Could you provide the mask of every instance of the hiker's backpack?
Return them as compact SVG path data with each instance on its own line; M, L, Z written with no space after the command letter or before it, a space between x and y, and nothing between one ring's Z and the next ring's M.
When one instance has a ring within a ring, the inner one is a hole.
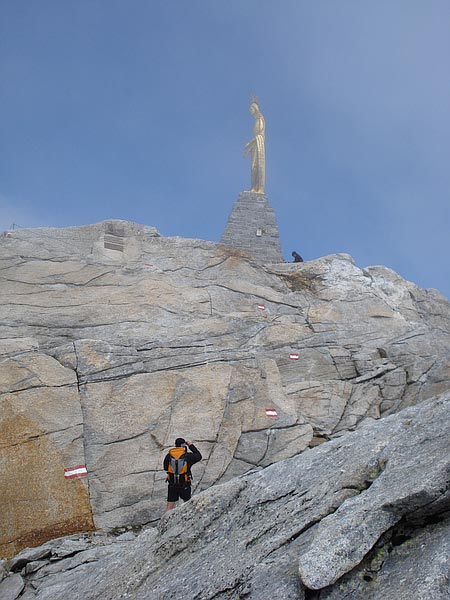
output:
M172 484L178 486L183 486L191 482L188 469L188 465L186 457L187 451L185 447L174 447L169 452L170 459L168 467L168 474L167 481Z

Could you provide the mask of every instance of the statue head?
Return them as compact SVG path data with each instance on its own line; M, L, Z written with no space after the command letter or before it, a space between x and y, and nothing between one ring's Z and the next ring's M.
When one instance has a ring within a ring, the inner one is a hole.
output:
M259 107L259 102L257 96L253 95L252 95L250 99L250 106L249 110L252 115L258 114L260 112Z

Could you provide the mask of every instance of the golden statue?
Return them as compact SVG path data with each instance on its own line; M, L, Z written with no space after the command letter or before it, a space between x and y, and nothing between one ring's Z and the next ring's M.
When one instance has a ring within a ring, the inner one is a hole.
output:
M260 111L259 107L258 98L252 97L250 107L250 112L254 118L254 138L245 145L244 157L251 153L251 191L254 192L264 194L265 178L265 121L263 116Z

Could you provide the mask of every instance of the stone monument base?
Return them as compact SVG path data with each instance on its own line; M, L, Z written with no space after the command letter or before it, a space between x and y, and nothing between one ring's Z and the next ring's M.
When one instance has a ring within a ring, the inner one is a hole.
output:
M243 190L239 195L233 207L220 242L227 245L247 251L261 263L279 263L284 262L280 241L276 217L273 209L270 205L267 197L263 194Z

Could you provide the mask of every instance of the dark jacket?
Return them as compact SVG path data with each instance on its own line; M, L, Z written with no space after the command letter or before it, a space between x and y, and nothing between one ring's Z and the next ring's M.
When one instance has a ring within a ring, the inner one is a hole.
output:
M292 262L304 262L303 259L296 251L292 252L292 256L294 257L294 261Z
M187 452L186 456L186 460L188 467L188 473L190 478L192 479L191 466L196 463L202 460L202 456L199 450L192 443L189 447L190 452ZM163 468L167 472L169 467L170 457L169 452L164 459Z

